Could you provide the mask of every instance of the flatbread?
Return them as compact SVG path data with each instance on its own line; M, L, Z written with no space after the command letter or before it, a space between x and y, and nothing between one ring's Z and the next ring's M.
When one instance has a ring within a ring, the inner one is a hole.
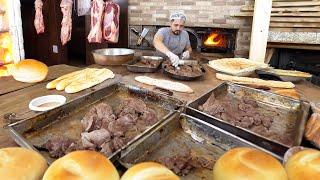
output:
M56 86L60 81L65 79L70 78L77 75L85 72L89 70L91 68L87 68L82 70L72 72L59 77L59 78L56 79L48 83L46 86L47 89L52 89L56 88Z
M170 80L157 79L146 76L138 76L134 78L136 79L135 80L141 83L142 83L154 86L165 89L179 92L188 93L193 93L194 91L188 86L182 83L170 81Z
M78 81L83 79L87 79L93 74L94 74L95 71L100 70L98 69L90 68L92 69L89 69L85 71L81 72L81 73L71 77L63 79L59 82L57 83L56 88L58 90L64 90L67 86L73 82Z
M260 69L268 68L269 67L268 64L263 63L243 58L225 58L216 60L209 61L209 62L208 66L220 72L236 76L247 76L253 73L255 70Z
M110 70L105 68L106 69L100 69L90 74L87 74L85 78L75 81L66 86L65 91L67 93L76 93L83 90L99 84L108 79L114 78L115 77L114 73Z
M217 79L234 82L235 83L240 84L253 85L270 87L281 88L294 88L295 86L293 83L289 82L274 81L268 80L264 80L256 78L244 77L240 77L234 76L218 73L216 73L216 75Z

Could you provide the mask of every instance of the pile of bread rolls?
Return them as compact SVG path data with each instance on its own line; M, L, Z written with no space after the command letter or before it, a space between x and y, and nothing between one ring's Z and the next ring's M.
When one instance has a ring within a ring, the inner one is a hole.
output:
M7 148L0 149L0 175L1 179L16 180L22 179L25 180L80 180L120 180L120 175L115 167L110 160L99 152L84 150L72 152L56 160L48 167L46 160L37 152L28 149L17 147L13 147ZM176 180L180 179L173 172L161 164L150 162L144 162L136 165L126 171L121 180L149 180L151 179Z
M244 180L242 179L250 180L301 180L313 180L320 179L320 151L312 149L305 149L295 153L289 157L282 167L279 161L270 155L266 153L256 149L244 147L236 148L230 150L220 157L214 166L213 171L213 180Z
M81 70L70 73L62 76L48 83L46 86L47 89L52 89L63 90L67 93L75 93L99 84L108 79L114 78L114 73L110 70L106 68L99 69L95 68L87 68L82 70Z
M38 153L34 151L22 148L15 147L13 148L6 148L0 149L0 177L7 179L41 180L57 180L61 179L66 180L120 180L120 175L114 165L110 162L108 158L98 152L85 150L77 151L72 152L56 160L48 167L44 158ZM305 149L294 154L286 161L283 168L280 162L268 154L257 149L245 147L241 147L232 149L228 151L218 159L213 168L213 180L240 180L244 179L249 180L281 180L320 179L320 151L311 149ZM160 164L152 162L144 162L135 165L127 170L122 176L121 180L179 180L180 178L167 168Z

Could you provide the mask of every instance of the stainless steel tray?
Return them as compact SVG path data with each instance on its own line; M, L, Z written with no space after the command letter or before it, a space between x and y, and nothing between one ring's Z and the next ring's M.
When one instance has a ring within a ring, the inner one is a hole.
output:
M122 156L122 157L119 161L122 165L128 168L140 162L151 161L155 161L160 158L178 154L188 149L190 149L198 155L207 157L215 161L216 160L229 149L237 147L254 147L270 154L280 160L283 160L279 156L257 146L232 134L201 120L184 114L181 114L180 118L174 118L168 119L146 136L137 141L135 147ZM212 179L212 170L204 168L196 168L187 175L180 178L189 180L202 179Z
M39 146L45 143L50 138L58 136L62 136L74 139L79 139L83 128L80 121L86 112L94 105L101 102L105 102L114 108L114 107L118 106L121 101L128 98L137 98L141 99L151 108L156 112L159 121L141 134L134 137L127 145L113 153L109 158L113 161L118 160L121 150L127 147L146 134L160 123L171 116L175 116L184 107L185 103L177 99L134 86L117 83L112 85L95 91L88 95L79 98L55 109L46 112L35 117L10 124L7 127L9 130L12 137L20 146L36 150L33 146ZM49 157L48 151L40 151L49 163L55 159Z
M159 56L142 56L135 59L136 60L131 61L126 64L127 70L132 72L139 73L149 73L156 72L161 64L163 60L163 58ZM151 67L139 65L137 64L140 60L144 60L143 59L155 61L158 61L158 65L155 67Z
M204 120L212 124L228 131L236 135L252 142L261 147L265 148L282 156L286 151L289 148L300 144L302 140L306 121L310 113L310 107L309 103L282 96L268 92L230 83L225 82L216 87L193 102L187 105L186 113L193 116ZM259 111L265 113L269 112L271 110L279 115L273 117L273 121L270 128L282 137L286 137L291 142L281 142L276 140L259 134L239 126L234 126L228 122L203 112L198 109L199 105L203 105L212 94L217 98L225 96L231 96L233 100L240 97L244 97L255 100L258 104Z

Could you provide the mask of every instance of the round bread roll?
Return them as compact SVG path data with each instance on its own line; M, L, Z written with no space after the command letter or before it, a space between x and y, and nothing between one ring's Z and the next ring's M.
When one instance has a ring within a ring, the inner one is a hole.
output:
M22 82L30 83L34 83L42 81L45 79L48 73L48 69L47 65L39 61L31 59L25 59L16 64L15 65L12 72L12 75L15 80Z
M82 150L84 151L75 151L68 154L60 158L52 163L43 176L43 180L55 180L59 179L70 180L106 180L104 179L113 180L119 180L120 178L118 173L116 169L113 164L109 161L110 160L98 152L92 151Z
M285 169L287 173L290 180L319 180L320 178L320 151L312 149L307 149L296 153L290 157L286 163L285 164Z
M0 175L1 179L6 179L15 180L19 179L30 180L40 180L42 177L44 173L47 168L47 164L45 159L38 153L34 151L28 149L17 147L9 147L11 148L6 148L0 149Z
M280 162L267 153L251 148L242 147L240 148L235 148L230 150L220 157L214 166L213 170L213 174L214 180L244 180L242 179L251 180L287 180L287 176L285 170L280 163Z
M144 162L135 165L127 170L123 176L122 175L121 180L168 180L179 180L179 177L176 175L170 170L164 166L158 163L150 162Z

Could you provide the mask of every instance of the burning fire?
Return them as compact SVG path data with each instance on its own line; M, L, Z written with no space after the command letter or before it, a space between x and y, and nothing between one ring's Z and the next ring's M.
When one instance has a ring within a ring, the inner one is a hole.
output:
M208 37L204 42L205 45L208 46L223 47L227 46L226 45L226 40L224 35L215 33L211 33Z
M13 43L11 38L9 32L5 32L7 33L0 33L0 77L3 76L9 76L10 74L10 70L13 66L13 53L12 51L13 47Z

